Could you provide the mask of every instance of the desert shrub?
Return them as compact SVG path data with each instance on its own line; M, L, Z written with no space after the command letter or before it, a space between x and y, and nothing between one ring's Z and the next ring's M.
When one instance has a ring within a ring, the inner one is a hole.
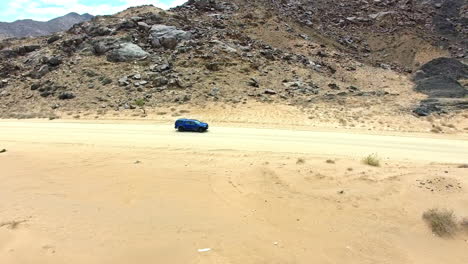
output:
M298 158L298 161L297 159L296 164L304 164L305 162L306 161L302 158Z
M434 234L440 237L445 237L452 236L457 230L457 224L455 216L453 212L449 210L443 209L431 209L423 213L423 218L429 226Z
M142 109L144 115L145 114L146 114L145 106L146 102L144 99L138 99L134 101L135 105L136 105Z
M143 99L137 99L136 101L135 99L135 103L137 106L141 106L140 107L145 105L145 100Z
M330 159L329 159L325 161L327 162L325 163L331 164L335 164L335 161Z
M372 154L370 155L369 155L363 159L363 163L370 166L379 167L380 165L380 160L376 154Z

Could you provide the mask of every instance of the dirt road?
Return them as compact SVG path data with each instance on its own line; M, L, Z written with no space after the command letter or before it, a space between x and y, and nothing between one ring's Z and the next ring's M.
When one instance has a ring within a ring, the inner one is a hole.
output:
M0 137L3 142L13 142L55 144L75 144L97 146L151 148L155 149L162 148L201 150L224 150L257 151L288 153L299 153L321 155L359 157L374 153L385 159L410 160L461 163L468 163L468 140L454 140L447 137L443 138L406 136L391 136L333 132L296 131L288 130L221 127L212 127L209 133L202 134L192 133L177 133L171 125L151 124L106 124L84 123L42 122L0 122Z
M446 208L454 211L457 221L468 217L467 169L453 163L467 162L467 141L462 138L371 135L321 132L215 127L205 134L175 132L170 125L48 121L0 121L0 149L7 149L0 157L0 263L17 264L91 264L114 263L234 264L337 263L363 264L384 263L413 264L468 263L468 231L461 230L449 238L435 237L420 216L430 208ZM379 168L361 163L362 156L375 152L385 159Z

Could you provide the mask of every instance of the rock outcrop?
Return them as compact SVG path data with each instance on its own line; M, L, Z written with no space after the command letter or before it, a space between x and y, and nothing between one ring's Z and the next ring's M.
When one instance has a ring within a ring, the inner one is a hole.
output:
M150 40L153 47L158 48L163 47L167 49L174 49L180 41L184 40L188 40L192 37L190 33L182 30L180 30L173 26L159 25L153 25L150 30Z
M107 54L107 59L112 62L126 62L141 59L146 57L150 54L137 45L132 43L123 43L118 45L118 47L109 52L108 56Z
M468 79L468 66L457 60L452 58L437 58L423 65L415 74L414 78L416 91L426 94L432 99L428 100L423 100L420 105L415 108L414 113L420 116L426 116L432 113L445 113L459 109L466 109L468 104L468 100L464 99L468 96L468 91L458 80ZM461 99L452 100L452 98L459 98Z

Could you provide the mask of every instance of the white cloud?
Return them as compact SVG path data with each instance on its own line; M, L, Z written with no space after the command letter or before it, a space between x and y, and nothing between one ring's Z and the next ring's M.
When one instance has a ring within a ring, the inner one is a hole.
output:
M66 6L70 6L78 4L78 0L65 0L67 1L59 0L38 0L44 4L49 5Z
M167 1L169 4L164 3L160 0L114 0L112 5L108 4L103 4L91 6L83 5L77 0L12 0L4 11L0 11L0 20L5 20L10 21L18 19L32 19L41 21L45 21L57 17L62 16L71 12L76 12L81 14L85 13L89 13L93 15L105 15L117 13L130 7L151 4L160 8L166 9L180 5L186 2L186 0L177 0Z

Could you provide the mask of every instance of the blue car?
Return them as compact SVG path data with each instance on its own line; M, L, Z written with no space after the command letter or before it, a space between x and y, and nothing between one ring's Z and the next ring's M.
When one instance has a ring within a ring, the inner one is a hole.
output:
M175 123L175 129L176 129L181 132L186 131L205 132L208 130L208 124L197 120L191 119L178 119Z

